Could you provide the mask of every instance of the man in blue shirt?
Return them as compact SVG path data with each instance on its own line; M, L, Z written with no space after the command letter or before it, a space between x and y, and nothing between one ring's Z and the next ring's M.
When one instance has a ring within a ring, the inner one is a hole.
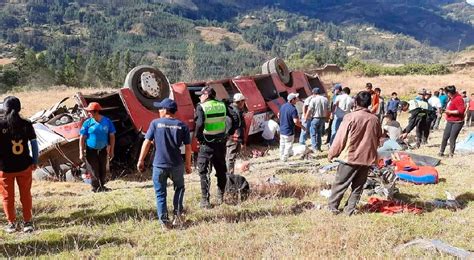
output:
M292 155L292 147L294 140L295 130L295 126L298 126L305 130L301 123L299 119L297 110L295 105L298 100L299 94L295 93L290 93L287 98L288 102L281 106L279 114L280 122L280 158L282 162L287 161L288 157Z
M393 92L391 96L391 98L388 102L387 107L387 114L389 114L392 116L392 120L396 121L397 117L398 109L400 102L400 101L396 92Z
M192 173L191 164L191 141L189 129L183 122L175 118L175 114L177 110L177 104L172 100L167 98L160 102L155 102L154 106L159 108L160 118L152 121L146 134L137 165L137 169L142 172L145 170L144 160L153 142L154 142L155 154L153 162L153 183L156 195L157 213L160 223L165 230L170 228L171 224L168 217L166 201L167 189L167 179L170 178L173 182L175 192L173 200L174 211L173 209L174 219L173 224L178 225L182 223L181 216L183 209L183 201L185 188L184 177L184 171L188 174ZM185 165L183 161L180 148L183 143L185 146Z

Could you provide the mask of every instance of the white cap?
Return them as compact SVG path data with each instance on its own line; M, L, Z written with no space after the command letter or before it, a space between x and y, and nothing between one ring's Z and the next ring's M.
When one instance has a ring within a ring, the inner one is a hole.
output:
M287 97L287 101L290 101L294 99L294 98L298 98L299 97L299 93L290 93Z
M241 101L246 100L246 97L240 93L236 93L235 95L234 93L233 100L234 102L238 102Z

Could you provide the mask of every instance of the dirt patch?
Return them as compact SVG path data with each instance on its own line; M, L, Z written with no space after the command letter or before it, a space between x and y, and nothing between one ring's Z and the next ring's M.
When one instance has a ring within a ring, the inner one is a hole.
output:
M13 63L16 59L14 58L0 58L0 65L3 65L1 66Z
M195 29L199 31L202 38L205 42L216 45L222 42L226 38L230 40L234 44L236 49L255 49L255 47L244 40L242 36L236 33L229 32L229 31L223 28L217 27L203 27L199 26Z

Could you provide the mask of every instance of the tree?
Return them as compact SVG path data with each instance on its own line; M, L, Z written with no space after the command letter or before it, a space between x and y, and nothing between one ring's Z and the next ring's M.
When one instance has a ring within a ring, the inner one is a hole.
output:
M75 61L67 54L65 58L65 65L63 73L63 83L69 86L78 86L79 84L77 72L77 67Z

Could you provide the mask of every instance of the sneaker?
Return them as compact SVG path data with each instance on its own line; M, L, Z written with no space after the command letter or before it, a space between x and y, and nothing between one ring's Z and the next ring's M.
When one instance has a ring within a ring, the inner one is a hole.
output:
M208 199L201 199L200 206L200 208L205 209L210 209L211 207L211 205Z
M105 186L102 186L100 190L102 192L107 192L111 191L111 189Z
M17 228L15 223L10 223L8 224L7 224L5 228L5 232L9 233L13 233L17 231Z
M444 153L439 152L437 155L440 157L444 157L445 156Z
M26 222L24 223L23 232L28 233L33 232L34 230L32 222Z

